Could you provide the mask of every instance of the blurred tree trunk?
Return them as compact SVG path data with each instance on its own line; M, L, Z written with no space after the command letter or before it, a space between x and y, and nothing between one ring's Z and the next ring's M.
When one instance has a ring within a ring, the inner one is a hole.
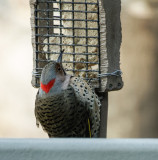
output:
M123 4L122 16L123 40L121 54L121 61L123 73L123 78L125 85L122 91L109 94L109 112L108 133L108 137L134 137L138 138L149 137L158 137L158 0L147 0L142 2L144 3L141 8L141 4L133 6L124 6ZM112 107L115 106L115 108Z
M146 0L147 2L147 4L151 10L152 17L151 18L146 20L144 26L147 30L149 33L150 38L148 40L149 47L147 51L146 50L146 54L150 54L151 57L153 61L148 71L149 73L150 78L148 82L148 91L144 93L144 96L142 100L141 98L140 105L138 114L139 120L138 127L138 136L141 137L152 137L157 138L158 136L158 1L156 0Z

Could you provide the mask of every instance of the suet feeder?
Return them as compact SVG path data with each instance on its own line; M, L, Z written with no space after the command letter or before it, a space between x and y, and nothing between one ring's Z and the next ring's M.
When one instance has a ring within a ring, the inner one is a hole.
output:
M33 49L33 71L32 84L35 88L39 88L39 81L42 69L47 63L53 60L57 60L59 53L64 49L63 60L63 65L69 74L82 77L90 83L102 99L101 120L101 137L105 137L106 133L107 105L107 92L122 89L123 85L120 68L120 57L121 33L120 13L121 9L121 4L120 0L47 0L30 0L31 12L32 39Z

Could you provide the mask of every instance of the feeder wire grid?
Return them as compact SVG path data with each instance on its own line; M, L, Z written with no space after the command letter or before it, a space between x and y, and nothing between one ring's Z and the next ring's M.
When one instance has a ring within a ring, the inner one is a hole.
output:
M72 0L66 1L58 0L60 1L42 0L37 0L36 3L34 12L35 18L35 44L36 48L35 61L35 67L33 71L33 75L36 80L35 87L39 87L39 81L43 67L49 62L56 60L61 51L64 50L63 57L63 65L67 72L73 75L82 77L89 82L91 82L95 88L99 88L101 84L100 79L98 76L100 73L100 48L99 25L99 2L96 0L86 0L82 1Z

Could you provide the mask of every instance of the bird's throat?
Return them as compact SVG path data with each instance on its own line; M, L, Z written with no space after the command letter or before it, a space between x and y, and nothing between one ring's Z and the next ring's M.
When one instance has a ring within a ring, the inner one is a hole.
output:
M55 80L56 79L52 79L51 81L46 84L43 84L41 81L41 88L45 93L49 93L50 89L54 86Z

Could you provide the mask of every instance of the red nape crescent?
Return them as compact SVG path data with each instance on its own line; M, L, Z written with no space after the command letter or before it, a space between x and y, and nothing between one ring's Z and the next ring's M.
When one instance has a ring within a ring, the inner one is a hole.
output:
M43 84L41 81L41 89L46 93L48 93L53 86L54 86L55 80L56 79L52 79L48 84Z

